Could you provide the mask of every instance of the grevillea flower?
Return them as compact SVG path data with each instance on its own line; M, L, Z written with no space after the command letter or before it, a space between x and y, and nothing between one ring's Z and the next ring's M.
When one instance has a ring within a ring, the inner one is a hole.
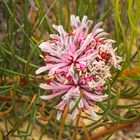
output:
M64 30L62 26L53 25L53 29L57 30L58 34L50 34L50 40L42 43L39 47L44 53L44 60L46 65L40 68L36 71L36 75L46 71L48 72L48 80L44 83L40 83L40 88L51 91L49 95L40 96L44 100L49 100L55 98L59 96L60 101L56 107L59 111L58 112L57 119L60 119L62 113L66 105L68 106L69 110L75 109L72 113L73 120L77 114L79 109L87 110L93 117L97 117L93 107L96 105L96 102L101 102L107 98L107 94L105 93L106 87L107 89L106 83L106 79L111 77L110 69L113 67L120 70L121 66L119 65L122 60L122 58L117 55L115 51L117 50L112 47L112 45L115 41L110 39L106 39L107 34L104 30L100 28L102 24L101 22L94 26L93 30L89 34L89 30L92 24L92 20L87 20L87 16L84 16L81 22L78 16L76 18L73 14L71 17L71 22L72 32L68 33ZM77 105L75 108L75 104Z

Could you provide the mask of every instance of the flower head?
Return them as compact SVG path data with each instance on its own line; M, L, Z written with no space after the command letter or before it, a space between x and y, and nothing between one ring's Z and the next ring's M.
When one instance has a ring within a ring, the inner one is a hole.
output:
M101 102L107 98L107 94L105 93L106 85L105 79L112 77L111 76L110 70L113 66L117 69L121 69L120 63L123 59L117 55L112 45L115 41L110 39L106 39L107 34L104 30L100 28L102 24L101 22L94 26L93 30L89 34L89 30L92 24L92 20L87 20L87 16L83 17L81 22L79 18L72 15L71 18L71 22L72 32L68 33L64 30L62 26L53 25L53 29L57 30L58 34L50 34L50 40L42 43L39 47L45 54L44 59L46 65L40 68L36 72L37 75L45 71L48 71L49 80L44 83L40 84L40 88L51 91L49 95L41 96L41 99L48 100L55 98L60 96L60 103L55 107L59 110L58 114L57 119L60 119L63 110L67 104L70 110L74 108L72 115L73 118L75 118L77 114L79 109L88 110L94 118L97 115L91 107L95 106L96 102ZM79 104L75 107L76 102Z

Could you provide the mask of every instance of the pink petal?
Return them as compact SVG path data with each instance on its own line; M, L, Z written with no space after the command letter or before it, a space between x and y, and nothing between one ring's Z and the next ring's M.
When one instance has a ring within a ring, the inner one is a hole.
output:
M94 54L91 54L83 58L80 58L76 61L80 62L83 61L87 61L87 60L96 58L97 57L97 53L92 53Z
M85 107L92 116L96 119L97 119L97 115L91 108L85 99L83 97L83 102L85 106Z
M65 93L67 90L64 90L50 95L45 95L39 97L44 100L49 100L56 97L61 95Z
M96 32L93 32L93 37L100 33L104 31L104 29L100 29L100 28L94 31Z
M99 39L100 38L108 35L108 33L104 32L100 33L94 38Z
M96 95L93 93L89 92L85 90L83 90L84 95L86 95L89 99L93 99L92 100L97 102L101 102L106 99L107 99L108 95Z
M48 42L44 42L40 44L39 47L43 52L53 53L55 51L51 48L51 44L48 43Z
M44 60L48 62L52 62L53 61L58 63L62 63L63 61L62 60L55 57L49 56L45 56Z
M72 76L74 76L75 72L74 71L74 63L72 63L69 69L69 74Z
M91 43L92 39L91 41L92 37L92 34L89 34L83 44L80 49L76 51L74 58L75 61L79 55L84 51L89 43Z
M52 75L56 72L55 71L62 67L66 66L68 64L66 63L60 63L58 64L54 64L54 67L53 68L49 70L48 76Z
M101 23L96 24L93 29L92 32L93 34L103 23L104 22L99 22Z
M57 119L59 121L62 115L62 111L58 111L57 114L56 120Z
M83 19L82 20L82 24L85 24L87 20L87 16L84 15Z
M64 108L67 103L66 101L62 100L55 108L60 110L64 110Z
M40 68L36 71L36 74L39 74L49 69L48 66L44 66Z

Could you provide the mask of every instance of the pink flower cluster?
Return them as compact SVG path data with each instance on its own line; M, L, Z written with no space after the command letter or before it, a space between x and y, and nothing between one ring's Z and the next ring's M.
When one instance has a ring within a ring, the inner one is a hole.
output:
M41 99L48 100L55 98L59 96L60 101L56 107L59 110L57 115L57 119L59 120L64 109L67 104L70 111L75 107L74 111L72 113L72 118L74 119L78 113L79 109L87 110L94 117L96 117L96 114L92 107L96 105L96 102L101 102L107 98L107 94L105 93L106 87L106 79L111 77L110 69L113 67L119 69L121 69L120 63L123 59L115 53L116 49L113 48L112 45L115 41L110 39L106 39L107 34L101 27L102 23L98 23L98 24L94 26L93 30L89 34L89 30L92 24L92 20L87 20L87 16L83 17L82 21L81 22L78 16L71 15L71 21L72 33L67 33L60 24L60 26L53 25L53 29L57 30L58 34L50 34L50 40L42 43L39 47L45 54L44 59L46 65L40 68L36 71L36 75L48 70L48 80L44 83L40 83L40 88L51 91L49 95L41 96ZM75 106L76 103L78 103L76 107Z

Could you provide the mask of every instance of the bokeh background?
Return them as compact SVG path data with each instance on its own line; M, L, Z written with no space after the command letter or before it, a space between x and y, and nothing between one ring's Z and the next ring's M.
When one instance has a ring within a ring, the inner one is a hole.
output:
M140 140L140 67L140 0L0 0L0 140L45 140L58 139L70 140L75 139L86 140L103 140L107 139L116 140ZM48 101L44 102L38 97L44 93L44 91L38 88L39 83L44 81L46 79L46 75L35 75L35 72L43 63L41 56L42 55L38 47L41 42L49 39L49 34L56 32L52 28L52 24L59 24L63 25L66 31L71 31L70 22L70 16L72 14L80 16L87 15L89 19L93 20L93 25L103 20L103 27L109 34L109 38L116 40L114 47L117 47L117 54L123 57L122 70L118 71L112 70L112 80L108 84L108 89L109 99L105 102L97 104L97 108L93 108L98 111L99 118L96 122L89 114L82 113L73 121L69 119L69 113L63 115L62 120L58 121L56 119L56 113L57 111L54 106L58 100ZM63 129L62 133L59 132Z

